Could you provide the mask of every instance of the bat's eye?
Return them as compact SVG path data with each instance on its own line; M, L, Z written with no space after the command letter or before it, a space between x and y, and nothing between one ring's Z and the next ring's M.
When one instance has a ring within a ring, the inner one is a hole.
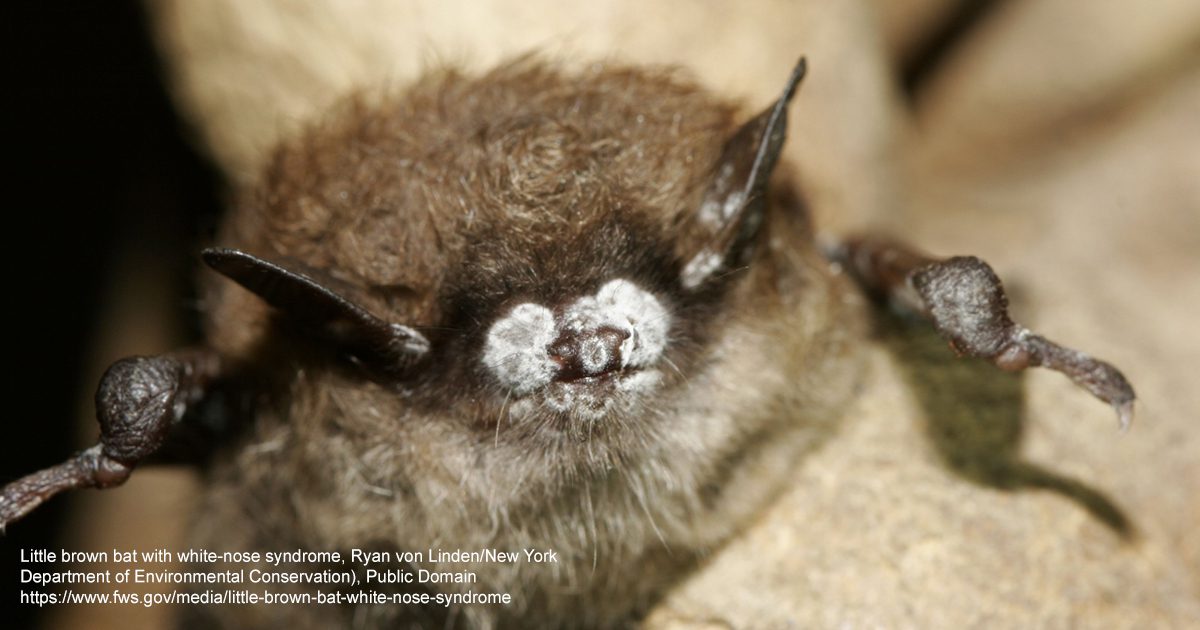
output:
M518 396L525 395L555 383L562 384L590 385L608 381L654 366L661 358L666 346L670 324L670 316L657 298L628 280L618 279L605 284L594 295L581 297L555 311L539 304L527 303L516 306L490 327L488 332L482 360L489 372L505 387Z

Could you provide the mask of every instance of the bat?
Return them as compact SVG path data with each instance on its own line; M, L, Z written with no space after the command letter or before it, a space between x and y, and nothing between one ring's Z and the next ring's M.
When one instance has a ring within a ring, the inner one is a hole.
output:
M404 559L405 567L439 576L417 584L376 579L369 588L398 596L388 603L352 606L194 606L184 611L203 627L460 625L466 627L609 627L635 619L706 554L747 524L783 487L789 466L829 434L854 391L871 295L928 318L957 353L986 358L1007 371L1041 365L1061 372L1116 410L1123 428L1131 419L1134 391L1116 367L1038 336L1010 319L1003 287L989 265L974 257L935 259L880 236L855 237L822 252L798 187L779 164L790 104L807 70L802 58L775 103L745 121L736 105L700 87L675 69L597 64L574 72L528 56L475 77L448 70L432 72L399 95L355 97L277 150L258 183L229 212L215 248L204 250L206 339L204 346L115 362L97 388L100 442L65 462L13 482L0 492L0 527L6 527L63 489L119 486L139 463L170 456L201 459L208 482L192 539L198 548L239 551L329 550ZM483 550L530 550L529 562L498 563L482 558ZM505 606L470 599L486 592L512 595ZM450 606L414 605L424 596L457 596ZM290 584L278 588L303 593L312 585Z

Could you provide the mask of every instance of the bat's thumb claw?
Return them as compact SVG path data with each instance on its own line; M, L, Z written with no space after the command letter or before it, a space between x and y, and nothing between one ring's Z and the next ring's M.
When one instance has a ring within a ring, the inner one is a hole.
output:
M1113 407L1117 414L1119 422L1119 430L1123 433L1128 432L1132 424L1134 412L1133 409L1133 400L1128 400L1123 402L1114 404Z

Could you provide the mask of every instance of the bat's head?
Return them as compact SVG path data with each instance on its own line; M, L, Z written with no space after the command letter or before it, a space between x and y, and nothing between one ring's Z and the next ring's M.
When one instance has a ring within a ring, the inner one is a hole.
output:
M800 62L778 100L747 122L733 108L668 72L600 68L571 76L531 63L518 63L473 80L447 74L426 80L396 99L351 107L349 114L280 153L250 212L235 216L229 239L264 259L236 250L209 250L208 264L251 290L304 334L356 369L373 396L362 412L395 409L400 425L444 423L508 445L628 452L669 431L683 406L702 415L709 396L735 389L780 386L771 347L794 347L796 333L780 325L747 331L741 324L803 300L780 293L824 291L797 279L808 272L786 271L768 250L808 252L811 242L779 228L769 237L768 207L784 205L767 186L785 137L786 107L805 70ZM779 224L804 225L803 209L793 203ZM725 380L712 366L737 355L744 364L728 367ZM339 408L353 414L347 393Z

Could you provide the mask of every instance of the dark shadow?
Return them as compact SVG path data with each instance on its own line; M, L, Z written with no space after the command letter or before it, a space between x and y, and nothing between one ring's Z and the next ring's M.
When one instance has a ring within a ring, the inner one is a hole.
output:
M114 295L127 289L128 279L113 276L118 260L132 259L166 270L181 329L190 329L190 339L199 339L199 317L188 314L196 300L191 281L199 265L199 243L209 240L218 213L220 182L215 169L191 147L165 88L140 1L121 0L101 3L63 2L14 3L6 14L3 42L8 90L1 113L4 118L6 240L3 251L9 355L14 358L6 375L6 418L0 438L0 485L66 459L82 440L95 437L96 423L82 431L78 426L80 392L96 388L84 373L107 334L102 320ZM51 608L21 603L20 592L62 592L63 588L36 588L20 582L20 568L61 570L63 566L22 562L21 550L62 548L61 534L82 516L65 496L51 500L0 536L0 625L9 628L36 628Z
M1054 492L1074 502L1128 542L1135 538L1135 526L1120 508L1100 491L1079 480L1070 478L1021 459L1020 446L1024 423L1024 381L1021 373L1005 373L982 359L957 358L944 340L924 321L881 312L876 318L876 329L885 345L894 356L907 382L914 392L926 418L925 430L936 452L951 471L975 483L1003 490L1045 489Z
M902 91L911 104L930 79L943 67L945 61L957 51L959 45L979 30L980 26L1004 4L1004 0L961 0L945 11L940 22L935 25L921 42L901 60L899 71Z

